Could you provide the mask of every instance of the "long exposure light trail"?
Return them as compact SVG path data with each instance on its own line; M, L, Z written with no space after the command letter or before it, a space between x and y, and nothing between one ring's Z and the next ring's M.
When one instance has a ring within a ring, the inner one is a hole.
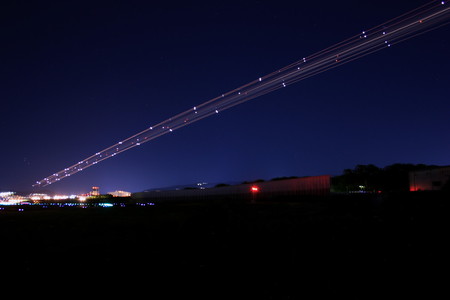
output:
M44 186L54 183L125 151L143 144L158 137L247 101L279 89L373 53L447 24L450 19L450 7L446 1L434 1L373 28L363 31L359 34L293 63L265 76L261 77L235 89L185 111L146 129L97 153L43 179L37 182L32 186Z

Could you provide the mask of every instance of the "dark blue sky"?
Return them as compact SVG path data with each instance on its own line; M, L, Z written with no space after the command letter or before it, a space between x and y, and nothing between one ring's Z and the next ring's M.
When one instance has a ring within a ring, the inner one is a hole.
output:
M209 2L131 1L11 1L0 8L1 65L0 82L1 115L0 119L1 153L0 189L30 190L33 183L169 117L201 103L428 2L405 0L343 1L233 1ZM450 164L450 96L450 58L450 25L238 106L181 129L119 155L51 186L46 190L68 193L86 192L94 185L100 186L102 192L122 189L134 192L150 188L198 182L219 182L267 179L280 176L335 175L358 164L372 163L381 167L394 163Z

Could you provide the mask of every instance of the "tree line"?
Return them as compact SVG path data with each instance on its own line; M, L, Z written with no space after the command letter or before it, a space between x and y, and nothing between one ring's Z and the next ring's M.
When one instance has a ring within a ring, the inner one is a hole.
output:
M416 164L403 164L397 163L381 168L372 164L364 165L358 165L353 169L345 169L342 175L336 176L332 178L332 186L334 191L339 192L361 191L370 192L402 192L409 191L409 172L418 171L439 167L434 165ZM449 184L448 182L445 187L448 188Z

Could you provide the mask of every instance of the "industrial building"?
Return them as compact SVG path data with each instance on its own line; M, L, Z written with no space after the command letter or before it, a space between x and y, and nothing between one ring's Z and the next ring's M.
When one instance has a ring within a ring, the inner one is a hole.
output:
M257 197L258 199L282 196L295 196L299 195L316 196L325 196L330 194L330 182L331 176L327 175L320 176L307 177L288 179L260 182L200 189L166 190L160 191L156 190L137 193L132 194L132 198L137 199L152 199L159 200L182 199L209 199L212 197L225 197L234 198Z
M410 172L409 175L410 191L431 191L442 190L446 184L450 184L450 166L446 166L444 167L440 167L426 170L416 171Z

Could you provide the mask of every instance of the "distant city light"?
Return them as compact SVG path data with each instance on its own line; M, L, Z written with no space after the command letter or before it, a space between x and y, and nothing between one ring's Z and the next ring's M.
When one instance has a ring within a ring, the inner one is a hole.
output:
M0 192L0 197L8 197L14 195L14 192L7 191L9 192Z
M114 197L130 197L131 195L131 193L126 191L118 190L117 191L109 192L108 194L112 195Z

